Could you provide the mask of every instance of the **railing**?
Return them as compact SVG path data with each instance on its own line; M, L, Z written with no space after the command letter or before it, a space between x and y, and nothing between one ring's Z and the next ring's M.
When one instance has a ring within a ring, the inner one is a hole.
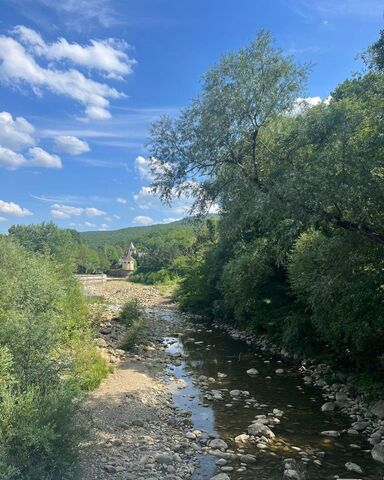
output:
M75 277L79 279L80 282L84 284L93 283L106 283L107 281L107 275L105 274L76 274Z

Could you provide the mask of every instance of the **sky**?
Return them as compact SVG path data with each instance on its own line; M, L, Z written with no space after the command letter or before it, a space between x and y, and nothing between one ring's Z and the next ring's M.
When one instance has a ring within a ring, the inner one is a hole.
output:
M147 146L149 125L163 114L175 115L199 93L201 75L223 55L247 45L262 28L271 31L279 47L299 63L312 62L312 71L304 96L325 99L336 85L362 68L357 56L377 38L383 25L383 0L0 0L0 232L6 232L11 225L53 221L61 227L80 230L113 230L130 226L169 222L186 216L189 205L189 199L180 198L171 206L165 206L151 193Z

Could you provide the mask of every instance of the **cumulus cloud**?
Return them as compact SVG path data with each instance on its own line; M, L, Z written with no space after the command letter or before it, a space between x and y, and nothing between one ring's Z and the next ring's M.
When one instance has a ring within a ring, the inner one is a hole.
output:
M140 178L152 181L153 177L151 170L151 166L152 164L151 160L147 159L142 156L138 156L135 160L135 169L138 173L140 177Z
M28 209L24 208L23 208L19 205L13 202L8 202L0 200L0 212L4 214L21 217L33 215Z
M0 217L0 222L3 222L8 220L4 217Z
M50 154L43 149L39 147L34 147L29 149L30 158L27 162L28 166L34 166L48 168L54 168L58 169L62 168L61 160L59 156L52 154Z
M116 200L117 203L122 204L126 204L127 202L127 200L121 197L117 197Z
M86 208L67 205L55 203L51 207L51 215L56 218L63 218L61 219L70 218L76 216L84 215L88 217L94 217L106 215L106 212L93 207L86 207Z
M61 169L62 165L60 157L49 153L40 147L34 146L37 142L34 136L34 128L27 120L22 117L13 118L9 112L0 112L0 166L12 170L22 167L39 167ZM27 152L22 152L28 145L30 147Z
M26 147L35 145L36 141L33 135L34 133L34 128L25 118L21 117L13 118L9 112L2 111L4 112L0 112L0 144L4 147L15 151L19 151Z
M41 94L42 90L46 89L53 93L70 98L83 105L88 118L97 119L110 118L109 105L109 100L124 97L125 95L106 84L93 80L74 68L66 69L61 69L54 65L48 64L47 68L38 64L35 58L37 54L34 49L39 41L40 37L37 33L27 29L28 33L24 32L23 43L10 36L0 35L0 81L4 84L11 84L30 85L33 91ZM113 75L117 66L112 67L111 74ZM18 31L13 35L21 35Z
M56 149L60 151L68 154L74 156L82 154L90 151L89 145L87 142L80 139L74 136L67 135L63 135L55 138Z
M135 216L133 222L135 224L144 225L148 225L152 223L153 223L153 219L151 217L147 216Z
M64 219L66 218L70 218L74 216L79 216L83 214L84 210L83 208L59 204L53 204L51 207L51 215L56 218L60 218Z
M191 207L193 202L192 199L186 197L182 195L179 197L174 198L171 206L167 206L163 204L157 195L155 195L151 188L147 186L143 186L137 194L134 195L134 200L137 205L140 209L153 209L161 211L171 212L175 214L186 214Z
M86 227L93 228L97 227L95 226L97 225L91 222L86 221L85 223L84 221L84 226Z
M111 38L104 40L91 40L89 45L81 45L77 43L70 43L64 38L59 38L56 42L49 44L44 41L40 34L33 30L24 26L20 25L14 28L14 32L21 42L33 53L37 56L45 57L49 60L54 61L66 60L76 65L105 72L109 77L122 79L125 76L133 73L133 67L137 62L129 57L125 51L130 47L126 42Z
M85 214L89 217L94 217L106 215L106 212L93 207L89 208L85 208Z

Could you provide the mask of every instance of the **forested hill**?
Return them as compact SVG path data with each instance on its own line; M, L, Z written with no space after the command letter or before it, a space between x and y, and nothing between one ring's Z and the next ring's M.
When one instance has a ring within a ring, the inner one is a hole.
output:
M134 243L139 241L144 238L149 236L151 237L155 236L159 233L165 233L165 232L183 227L192 227L194 221L190 218L187 218L166 224L157 224L148 226L128 227L122 229L111 231L95 231L81 232L80 235L83 241L93 248L97 248L105 244L112 245L119 245L123 246L132 241Z

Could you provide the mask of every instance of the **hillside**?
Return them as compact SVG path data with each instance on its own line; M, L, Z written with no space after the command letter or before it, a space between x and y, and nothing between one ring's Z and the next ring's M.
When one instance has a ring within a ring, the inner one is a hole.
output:
M81 232L80 235L83 240L92 248L96 248L105 244L112 245L126 246L130 242L136 243L141 241L142 239L150 237L155 237L160 234L165 234L172 230L183 228L191 229L195 221L191 218L187 218L166 224L157 224L148 226L132 227L127 227L122 229L111 231L95 231Z

